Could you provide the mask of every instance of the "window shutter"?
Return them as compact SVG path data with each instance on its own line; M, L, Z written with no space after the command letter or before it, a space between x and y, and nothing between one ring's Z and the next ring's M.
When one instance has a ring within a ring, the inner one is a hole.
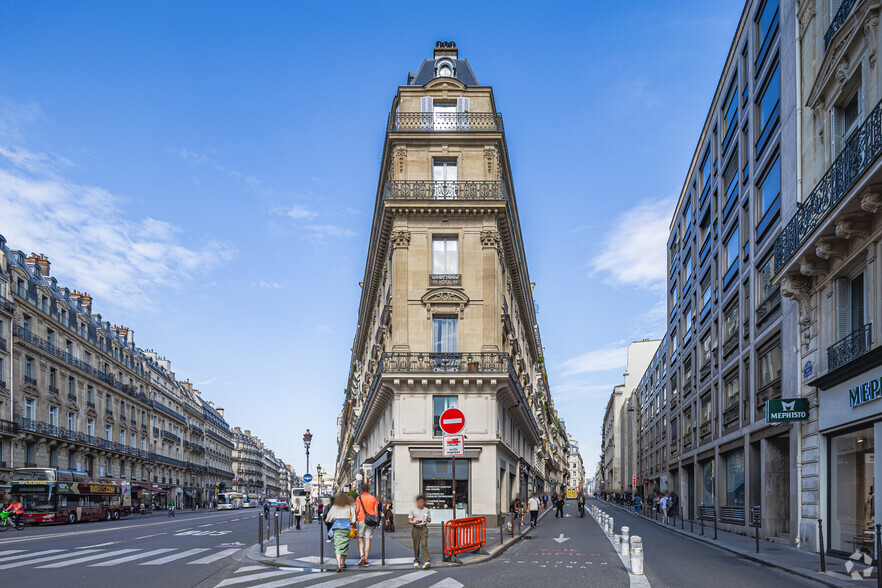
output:
M841 278L836 280L835 289L836 287L836 340L844 338L848 333L849 288L849 279Z
M864 275L863 273L855 277L851 282L850 290L851 302L851 331L854 332L864 326Z
M469 124L469 119L468 115L469 109L469 98L463 97L458 97L456 107L458 128L461 130L468 130Z
M841 5L842 0L831 0L830 4L831 8L830 17L831 22L836 15Z
M421 112L425 113L429 113L433 112L433 97L429 96L425 96L420 99L421 108Z
M831 161L835 159L839 154L841 150L842 136L842 113L840 109L835 106L831 111Z
M424 130L431 130L434 126L434 109L433 98L430 96L425 96L420 98L421 112L421 128Z
M458 97L457 100L456 110L459 114L459 112L469 112L469 107L470 99L466 97Z

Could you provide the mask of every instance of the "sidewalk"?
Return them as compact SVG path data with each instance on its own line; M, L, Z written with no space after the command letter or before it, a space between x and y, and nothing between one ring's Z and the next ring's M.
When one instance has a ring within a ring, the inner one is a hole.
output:
M319 569L336 569L333 543L327 543L326 529L319 530L316 522L311 524L302 524L302 530L286 529L279 536L279 551L277 555L275 536L264 542L262 552L259 545L254 544L247 555L250 560L271 566ZM351 540L346 564L350 570L382 570L411 569L413 565L413 553L410 527L385 534L385 567L382 563L383 534L377 529L372 538L368 568L358 568L358 547L355 539ZM430 526L429 547L432 567L453 567L483 562L495 557L528 534L530 528L528 523L521 529L515 526L513 536L504 532L501 538L499 528L488 528L486 534L487 543L481 553L472 552L458 555L459 562L444 562L443 557L442 535L441 526ZM540 522L551 509L540 513ZM319 553L323 545L324 551L324 561Z
M840 588L876 585L875 572L874 567L871 575L863 575L868 567L863 561L854 561L832 555L826 554L826 572L820 572L820 557L818 553L803 551L790 546L764 540L760 533L760 553L756 554L756 544L754 536L749 536L718 530L718 540L714 539L713 523L705 521L704 536L701 535L700 527L697 521L692 522L694 531L690 532L690 522L677 520L676 526L666 525L649 517L635 514L631 510L603 500L593 499L592 504L606 510L615 517L614 510L624 511L644 521L735 554L741 557L763 565L774 567L828 586ZM616 522L616 532L619 532L621 519ZM849 575L848 570L854 573L854 577Z

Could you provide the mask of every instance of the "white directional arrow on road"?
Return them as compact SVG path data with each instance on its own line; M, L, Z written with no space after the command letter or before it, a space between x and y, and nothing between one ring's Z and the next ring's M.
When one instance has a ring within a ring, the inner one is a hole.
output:
M570 538L565 537L563 533L562 533L558 536L560 537L553 538L553 540L559 543L562 543L570 539Z

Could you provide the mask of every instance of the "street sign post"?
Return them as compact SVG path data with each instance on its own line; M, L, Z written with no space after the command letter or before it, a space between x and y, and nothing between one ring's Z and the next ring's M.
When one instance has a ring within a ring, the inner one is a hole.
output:
M306 483L308 483L312 481L313 477L312 475L307 473L302 476L303 481Z
M442 437L443 455L452 457L464 455L464 435L446 435Z
M442 441L443 450L446 452L448 445L447 438L455 436L460 438L459 444L458 455L464 455L464 436L458 434L464 429L465 423L465 416L463 412L456 408L448 408L442 414L439 419L439 425L442 430L446 434ZM456 520L456 486L455 457L457 453L450 454L452 466L451 470L452 482L452 499L453 519ZM455 444L450 443L451 450Z

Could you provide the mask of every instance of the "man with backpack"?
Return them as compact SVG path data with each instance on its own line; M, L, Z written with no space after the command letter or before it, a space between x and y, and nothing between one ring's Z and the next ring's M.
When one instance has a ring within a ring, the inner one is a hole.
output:
M360 558L358 564L368 568L369 565L368 560L372 535L374 530L379 524L379 500L369 493L370 487L368 483L363 483L361 487L361 493L356 501L357 525L357 540L360 554Z

